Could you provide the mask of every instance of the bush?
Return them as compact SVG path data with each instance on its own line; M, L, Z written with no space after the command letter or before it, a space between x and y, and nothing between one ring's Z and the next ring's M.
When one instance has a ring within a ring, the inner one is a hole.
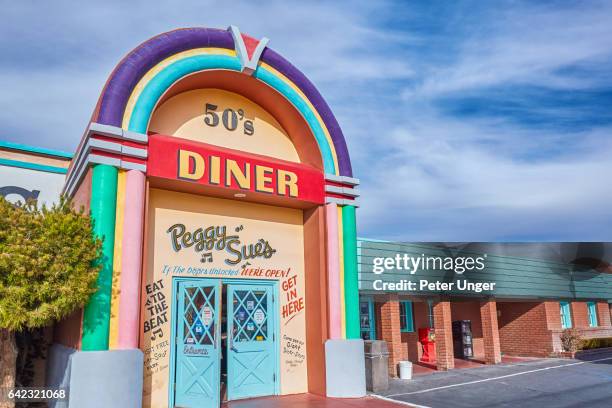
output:
M594 349L601 348L612 347L612 337L607 337L609 338L599 338L587 339L583 340L581 347L581 349Z
M11 388L15 386L18 351L16 333L43 327L63 318L76 309L86 304L90 296L96 289L96 280L100 269L101 241L94 239L91 221L83 211L78 212L74 210L69 200L62 199L50 208L37 206L35 202L14 205L0 196L0 387ZM15 406L12 402L0 403L0 407Z
M564 351L569 352L574 352L580 349L580 347L582 344L582 336L579 330L572 328L568 329L564 329L560 337L562 345Z

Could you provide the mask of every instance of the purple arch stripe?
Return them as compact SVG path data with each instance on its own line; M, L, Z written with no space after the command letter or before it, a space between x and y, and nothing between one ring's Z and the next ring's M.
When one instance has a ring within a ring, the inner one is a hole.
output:
M122 60L111 74L100 100L100 106L97 118L93 119L99 123L120 127L124 111L132 91L144 74L162 60L180 52L195 48L210 47L234 49L234 43L230 32L225 30L206 28L184 28L164 33L150 39L140 45L132 51ZM266 48L262 55L261 60L268 64L291 80L306 96L317 110L329 132L336 151L340 175L352 177L352 169L345 139L341 129L330 108L316 88L306 77L302 72L273 50Z

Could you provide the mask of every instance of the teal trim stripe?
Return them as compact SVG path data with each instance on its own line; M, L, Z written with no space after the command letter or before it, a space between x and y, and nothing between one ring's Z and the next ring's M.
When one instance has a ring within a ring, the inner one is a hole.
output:
M237 57L222 55L199 55L182 59L171 64L159 72L145 87L135 104L130 121L128 130L140 133L146 133L149 121L155 106L166 90L174 83L183 77L193 73L206 70L221 69L236 71L240 71L241 65ZM308 124L318 144L323 160L325 172L331 174L337 174L336 168L331 150L323 129L317 119L315 114L302 97L293 89L271 72L260 66L255 72L254 77L265 83L280 93L296 107Z
M0 148L5 148L15 150L23 151L33 153L59 157L72 159L73 154L62 151L37 147L16 143L4 141L0 141Z
M63 174L67 174L67 168L45 165L40 164L21 161L0 158L0 165L27 169L54 173Z

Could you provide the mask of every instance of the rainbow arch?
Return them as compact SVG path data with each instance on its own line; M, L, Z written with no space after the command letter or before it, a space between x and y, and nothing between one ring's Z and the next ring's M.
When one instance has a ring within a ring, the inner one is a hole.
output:
M86 308L83 320L82 346L84 350L102 350L110 348L138 347L138 307L139 280L142 273L142 239L146 177L142 168L117 166L113 151L110 155L101 154L93 167L91 179L91 209L97 236L104 237L104 267L98 280L101 288L94 296ZM340 127L326 102L315 87L299 70L270 48L265 48L250 76L284 97L300 114L309 128L321 155L326 181L332 189L327 197L325 213L328 261L330 338L359 338L359 323L355 215L355 198L349 194L350 200L334 197L334 190L352 189L359 181L354 179L346 143ZM139 150L145 143L139 134L147 133L152 114L169 89L182 79L199 72L218 70L244 72L243 61L238 53L232 32L218 29L202 28L187 28L164 33L146 41L126 55L115 68L105 85L91 119L94 125L109 125L113 132L133 131L126 147ZM73 194L83 175L87 165L75 166L74 162L68 174L70 190ZM87 140L92 130L90 125L79 149L85 155L91 147ZM241 35L247 48L259 43L256 39ZM135 166L146 156L133 155L131 164ZM118 299L111 300L111 293L116 289L122 293ZM132 243L132 250L123 250L127 243Z
M117 66L106 83L93 118L94 122L118 127L140 133L146 133L150 117L163 94L177 81L193 73L208 70L227 70L240 71L242 67L236 52L232 34L225 30L206 28L187 28L172 31L159 35L143 43L128 54ZM335 175L352 177L352 169L344 136L337 121L326 102L312 83L295 67L272 49L265 47L253 77L282 94L300 113L308 125L316 141L322 156L325 173ZM243 35L247 43L257 41Z

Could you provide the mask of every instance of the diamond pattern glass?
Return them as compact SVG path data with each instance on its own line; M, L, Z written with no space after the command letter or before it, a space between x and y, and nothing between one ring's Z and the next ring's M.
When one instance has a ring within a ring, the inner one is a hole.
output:
M267 320L268 316L267 301L267 292L259 290L238 290L234 292L234 296L232 300L234 313L233 336L234 342L266 341L268 338L268 327Z
M185 290L185 297L183 323L183 338L184 344L195 345L213 345L215 337L215 287L187 287Z

